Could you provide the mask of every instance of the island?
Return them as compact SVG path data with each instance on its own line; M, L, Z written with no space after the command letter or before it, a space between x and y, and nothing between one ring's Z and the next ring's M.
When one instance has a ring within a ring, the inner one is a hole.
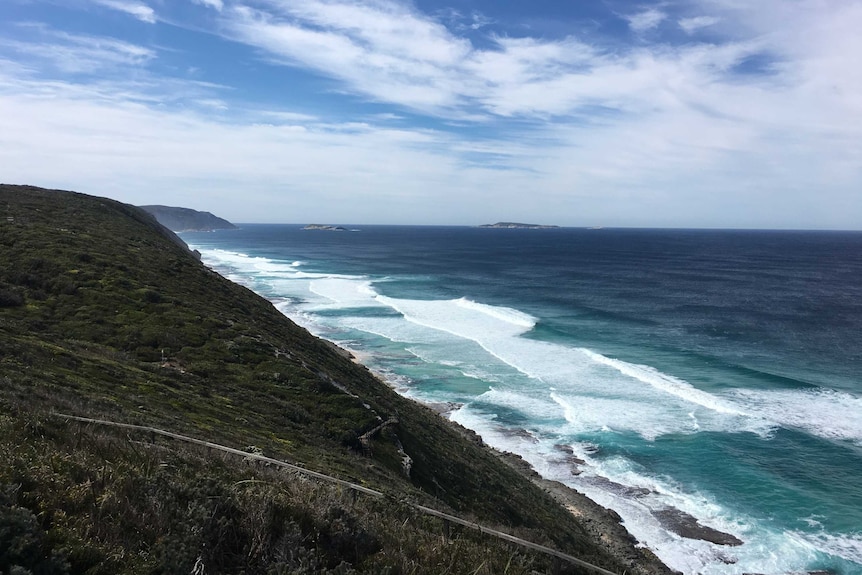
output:
M559 226L553 225L548 225L532 224L512 222L498 222L493 224L484 224L477 227L483 228L492 228L515 229L552 229L559 228Z
M301 229L306 230L311 230L334 231L347 231L347 229L341 226L328 225L314 224L308 224Z
M211 231L223 229L237 229L237 226L226 220L209 213L188 208L157 205L138 206L154 216L158 222L172 231L176 232L199 231Z

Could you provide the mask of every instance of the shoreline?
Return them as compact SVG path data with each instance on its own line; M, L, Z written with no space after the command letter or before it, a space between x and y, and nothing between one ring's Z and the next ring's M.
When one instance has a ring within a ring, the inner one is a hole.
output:
M663 558L668 566L687 573L698 572L703 564L718 573L746 572L779 575L831 567L834 573L843 572L841 559L854 559L855 541L851 533L848 548L843 539L827 540L820 537L817 525L800 526L798 538L793 530L773 531L732 503L747 492L740 486L719 502L695 491L678 489L667 477L633 473L626 475L617 467L607 464L606 454L578 436L559 429L556 411L553 419L534 420L532 415L550 413L548 397L543 396L535 403L525 403L525 416L492 421L496 408L523 401L530 387L513 385L510 395L492 393L475 405L473 399L488 389L479 381L465 381L469 387L456 388L462 381L456 370L447 370L454 357L461 358L459 348L434 347L430 356L421 349L409 357L407 344L418 340L422 333L405 332L405 346L400 344L402 323L379 326L361 316L346 328L367 326L370 333L393 342L397 349L385 341L364 338L363 334L341 329L340 315L351 316L351 312L338 312L318 318L314 305L353 303L350 290L360 290L356 302L361 303L379 291L377 284L367 293L361 283L375 276L342 276L351 281L322 286L322 291L311 290L305 307L304 292L312 281L297 283L297 290L261 289L284 301L279 309L322 337L342 342L347 349L355 346L359 351L352 354L356 363L375 366L376 376L399 394L441 413L443 418L479 431L487 443L503 452L510 451L519 455L548 479L560 481L566 486L617 512L624 517L626 530ZM663 429L662 419L649 417L650 412L634 407L621 415L636 434L645 431L634 445L638 448L657 437L651 432ZM574 410L566 420L578 423L583 419L591 424L604 418L601 410L584 410L586 406L570 401L556 401L564 409ZM224 259L226 269L236 268L240 282L255 282L255 269L248 269L248 262ZM418 312L409 315L423 319L419 312L436 313L444 327L453 326L460 316L445 316L449 308L419 307ZM433 364L435 360L448 367L439 373L423 366L422 362ZM575 453L556 453L554 443L571 445ZM720 542L726 534L746 541L742 548L729 536L727 545ZM762 451L769 457L775 446L763 441ZM471 370L463 376L481 379L482 371ZM721 473L703 477L707 486L716 477L721 480ZM325 278L342 279L336 272L321 272ZM406 375L414 376L417 382L428 381L431 386L415 385ZM777 555L763 555L764 548L776 549ZM572 454L588 462L584 465L573 460ZM404 300L411 304L413 293L409 292ZM815 552L831 556L822 560ZM402 304L389 300L388 307ZM215 254L212 262L223 262ZM714 527L728 533L709 531ZM388 320L390 311L380 314ZM431 300L437 305L447 300ZM835 426L824 426L825 433ZM743 436L746 448L751 443ZM537 363L529 356L530 366ZM451 376L452 386L445 386ZM684 444L683 455L689 455ZM704 467L694 467L700 473Z
M488 448L493 455L541 488L569 513L577 517L595 545L603 548L623 563L632 567L624 570L628 575L669 574L681 574L689 571L683 562L672 567L660 558L661 546L657 549L649 547L648 539L642 541L625 527L623 519L617 511L598 502L604 499L593 499L578 489L556 480L543 477L519 454L487 444L478 433L446 416L462 406L456 403L431 403L414 397L395 373L371 369L368 364L374 362L374 354L351 349L327 338L314 329L315 325L287 313L286 299L264 297L283 315L318 339L344 358L363 367L379 381L403 398L432 411L452 428ZM659 508L647 507L646 511L664 534L672 540L709 543L711 561L731 566L739 562L733 549L746 543L734 535L700 523L698 518L670 504ZM626 486L599 475L593 476L588 473L588 478L597 480L590 487L604 487L609 494L628 496L636 505L638 498L656 493L643 488ZM774 574L807 573L819 575L837 575L836 571L766 571ZM579 465L583 463L574 454L569 453L572 475L580 475ZM753 570L751 575L762 575L761 571ZM508 430L517 435L519 430ZM231 278L234 283L243 283Z
M631 575L682 575L682 573L665 564L654 551L623 526L623 518L613 509L605 507L578 490L558 481L541 476L529 463L518 454L491 446L477 432L451 419L446 415L461 407L456 403L436 404L422 401L406 393L406 388L400 386L384 373L370 368L363 358L371 359L373 354L351 349L316 333L309 324L285 312L278 299L271 300L260 293L277 311L329 347L333 352L365 369L384 385L400 396L431 411L453 429L475 443L479 444L502 462L542 489L571 514L579 518L586 531L591 535L594 545L605 548L611 554L630 568L625 572ZM664 530L686 539L706 541L723 546L728 543L718 543L709 538L710 534L726 541L739 541L735 545L743 543L732 535L700 525L696 518L670 506L663 520L657 516ZM571 454L573 474L580 474L576 466L583 462ZM619 485L604 477L597 477L609 485ZM730 565L736 561L721 559ZM241 282L226 278L235 283Z
M361 361L366 354L346 348L330 340L315 335L339 354L365 369L385 385L404 398L432 411L445 422L464 437L488 450L502 462L542 489L560 505L577 518L593 540L593 544L603 548L629 568L623 573L631 575L682 575L682 573L665 564L654 551L641 542L625 528L622 517L613 509L603 506L576 489L558 481L545 478L518 454L498 449L487 444L479 433L448 418L447 414L459 408L461 404L424 402L399 391L397 386L382 374ZM654 514L664 529L682 538L709 542L723 549L731 549L745 543L734 535L700 524L696 517L674 507L668 507ZM571 453L573 474L580 474L577 465L584 462ZM837 575L830 571L806 571L806 575ZM631 489L606 479L607 483L623 489ZM730 565L736 562L728 557L725 562ZM562 451L568 453L564 446L557 446Z
M333 352L364 368L383 384L402 397L430 411L467 439L482 446L502 462L542 489L562 507L580 520L581 524L590 535L594 545L601 547L628 567L623 574L632 575L684 575L663 562L660 557L625 528L622 517L613 509L605 507L578 490L561 482L543 477L520 455L494 447L486 443L479 433L448 418L448 414L458 409L462 404L425 402L401 391L398 385L383 373L369 367L362 358L371 358L371 354L351 349L314 333L308 326L274 306L283 315L331 348ZM682 538L707 542L718 546L717 558L730 566L737 561L721 552L746 543L733 535L699 523L696 517L674 507L668 507L652 513L666 531ZM833 571L816 570L791 573L802 575L838 575ZM584 462L570 453L573 475L581 474L577 466ZM606 484L624 490L633 489L597 475ZM568 452L564 446L558 446L562 451ZM749 575L764 575L759 572Z
M446 414L458 408L458 404L424 402L403 393L381 373L368 367L361 359L365 354L351 350L323 337L314 335L324 342L338 354L363 367L383 384L402 397L432 411L448 425L464 437L488 450L503 463L542 489L561 506L577 518L593 540L594 544L604 549L628 567L627 573L635 575L678 575L679 573L663 563L653 551L639 542L624 526L621 517L614 510L604 507L578 491L560 482L544 478L527 462L517 454L497 449L487 444L477 432L449 419Z

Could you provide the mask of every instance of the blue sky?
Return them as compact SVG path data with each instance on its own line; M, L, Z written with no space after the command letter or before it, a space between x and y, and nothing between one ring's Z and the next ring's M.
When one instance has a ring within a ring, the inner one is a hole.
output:
M573 0L414 0L1 0L0 5L0 181L72 189L137 204L158 203L208 210L236 222L474 224L511 220L568 225L862 229L862 2L843 0L699 0L650 2Z

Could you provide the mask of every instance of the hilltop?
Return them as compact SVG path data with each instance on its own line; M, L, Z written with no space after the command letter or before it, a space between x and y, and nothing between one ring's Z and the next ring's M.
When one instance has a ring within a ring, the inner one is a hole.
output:
M222 229L237 229L235 225L228 221L212 214L187 208L157 205L138 206L151 214L163 225L174 232L191 231L210 231Z
M562 487L532 480L516 459L511 466L468 431L448 423L430 409L400 396L338 348L298 327L262 298L205 267L178 238L143 210L104 198L31 187L0 185L0 462L0 551L1 573L511 573L549 572L556 568L549 558L464 529L444 530L440 520L417 513L413 503L457 515L576 556L618 573L669 573L647 550L637 549L613 515L573 493L562 494L579 514L577 518L548 493ZM156 435L69 422L57 412L154 427L294 463L387 494L385 499L368 498L332 485ZM558 572L582 572L563 564Z

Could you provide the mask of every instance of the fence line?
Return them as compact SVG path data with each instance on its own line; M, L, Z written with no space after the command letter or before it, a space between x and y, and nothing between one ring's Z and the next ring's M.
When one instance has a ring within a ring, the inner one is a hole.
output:
M120 428L160 435L209 448L281 467L356 491L372 496L382 498L387 497L384 493L353 483L310 470L303 467L257 454L243 451L233 448L152 427L82 417L65 414L55 413L55 416L65 419L85 423ZM461 525L474 530L559 559L604 575L618 575L618 574L554 549L525 540L431 508L407 501L402 502L425 514L437 517L443 520Z

